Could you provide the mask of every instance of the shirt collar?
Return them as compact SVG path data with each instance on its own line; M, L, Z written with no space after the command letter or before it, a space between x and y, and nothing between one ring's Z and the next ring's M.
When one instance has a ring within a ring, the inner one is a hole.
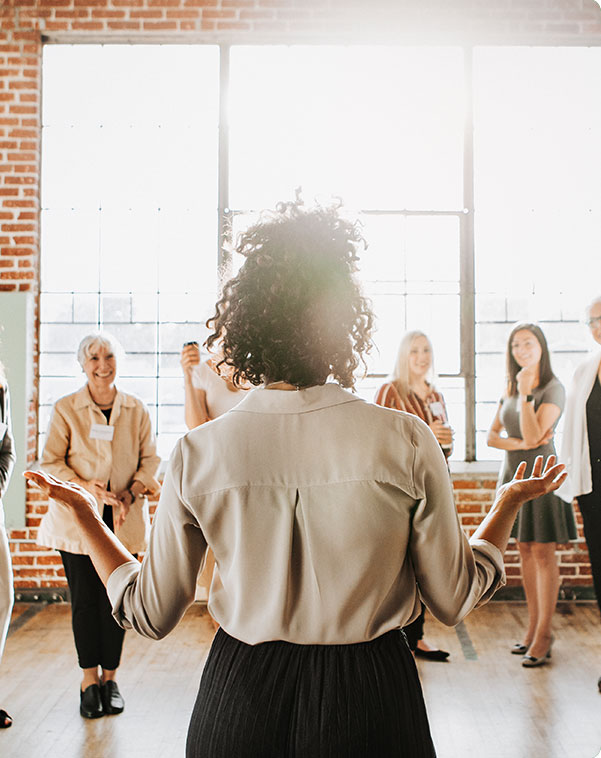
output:
M290 390L267 389L262 387L251 390L230 412L241 412L283 414L296 414L310 412L325 408L352 402L364 402L361 398L341 388L339 384L333 382L294 391Z
M74 405L73 406L75 410L80 410L91 405L97 407L90 394L87 382L80 390L75 393ZM117 405L119 407L129 407L135 405L135 401L133 397L127 394L117 390L113 406Z

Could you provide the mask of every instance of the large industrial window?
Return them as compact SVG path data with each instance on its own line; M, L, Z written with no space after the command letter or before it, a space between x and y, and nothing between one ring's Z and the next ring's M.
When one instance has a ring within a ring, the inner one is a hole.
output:
M398 342L406 329L421 328L433 338L438 373L456 435L454 459L494 458L483 437L503 384L502 350L511 322L519 318L539 319L548 335L562 380L585 346L585 332L578 320L589 288L601 280L601 159L601 104L591 95L601 74L601 51L586 49L495 49L293 46L46 46L44 50L40 435L43 439L51 403L83 382L73 354L82 335L101 326L116 334L127 350L120 386L141 396L151 406L163 458L184 429L179 350L185 339L201 339L220 279L240 263L223 254L223 243L252 220L260 209L292 197L300 185L305 200L343 198L348 213L361 220L369 244L360 273L377 315L376 350L358 392L369 399L392 367Z
M218 98L219 55L217 47L173 46L56 46L44 48L43 128L40 377L40 450L52 402L82 385L84 378L74 356L81 337L103 326L120 340L126 353L119 386L140 396L151 409L161 456L167 457L177 437L184 431L179 353L183 341L197 338L216 291Z

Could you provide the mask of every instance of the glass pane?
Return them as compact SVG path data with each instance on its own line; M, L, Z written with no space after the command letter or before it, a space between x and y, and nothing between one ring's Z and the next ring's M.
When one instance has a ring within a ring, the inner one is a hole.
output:
M255 46L235 46L231 54L231 83L230 128L231 140L230 185L232 207L240 210L273 207L278 200L292 199L294 187L302 185L307 201L317 196L342 196L349 208L461 208L463 128L463 58L459 48Z
M133 394L140 398L145 404L150 405L156 402L156 378L145 378L137 377L133 378L126 376L120 376L118 380L118 386L122 391Z
M158 285L158 250L156 241L158 220L156 210L136 211L125 209L121 211L103 210L100 215L101 227L100 289L111 292L152 291L156 292Z
M215 298L217 283L217 214L215 205L204 208L201 212L184 210L161 210L158 219L158 273L161 292L199 291L209 293Z
M41 284L43 292L94 291L98 286L100 235L99 211L63 210L46 209L41 212L41 241L42 251L41 274Z
M378 349L370 359L370 371L387 374L392 368L400 340L405 331L415 329L424 330L440 348L435 350L438 370L442 373L455 374L460 371L460 334L459 265L460 261L459 220L457 216L415 216L389 215L383 216L363 214L361 218L368 247L361 257L359 276L364 283L365 293L372 301L377 319L375 341Z

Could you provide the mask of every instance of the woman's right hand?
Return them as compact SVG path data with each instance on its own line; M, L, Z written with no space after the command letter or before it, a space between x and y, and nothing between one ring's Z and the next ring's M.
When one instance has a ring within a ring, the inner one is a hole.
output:
M452 444L453 440L453 431L451 427L439 420L434 420L429 425L429 426L440 445L444 446Z
M91 511L97 515L97 507L95 497L89 490L78 483L73 481L68 482L57 478L41 470L36 471L26 470L23 474L26 479L35 484L44 491L46 495L53 499L58 501L77 512L83 513L87 511Z
M200 364L200 349L197 343L189 343L184 346L181 353L180 360L184 376L190 376L195 366Z

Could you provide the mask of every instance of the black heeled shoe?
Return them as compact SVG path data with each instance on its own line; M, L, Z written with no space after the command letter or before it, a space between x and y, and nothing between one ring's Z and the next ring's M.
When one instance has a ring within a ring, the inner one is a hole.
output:
M428 660L442 662L446 661L449 657L450 653L446 651L437 649L425 650L421 649L417 647L414 652L415 657L422 658Z
M101 694L104 712L109 715L114 715L122 713L124 709L124 700L115 681L110 680L101 685Z
M85 718L90 719L98 718L104 716L104 711L101 696L100 688L98 684L92 684L82 691L80 689L80 715Z

